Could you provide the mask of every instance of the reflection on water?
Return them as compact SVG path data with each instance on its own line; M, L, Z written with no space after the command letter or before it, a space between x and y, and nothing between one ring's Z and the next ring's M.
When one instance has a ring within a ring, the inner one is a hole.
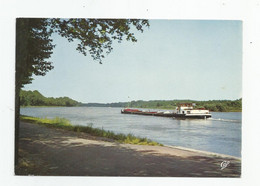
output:
M124 133L126 134L131 133L137 136L149 138L163 144L168 145L182 146L185 147L231 155L239 157L241 156L241 113L237 112L223 113L213 112L211 119L203 120L205 119L190 119L182 120L171 118L138 115L124 114L120 113L121 108L89 107L41 107L37 108L21 108L21 114L38 117L44 117L53 118L57 116L67 118L74 124L84 125L93 124L93 127L102 128L113 131L117 133Z

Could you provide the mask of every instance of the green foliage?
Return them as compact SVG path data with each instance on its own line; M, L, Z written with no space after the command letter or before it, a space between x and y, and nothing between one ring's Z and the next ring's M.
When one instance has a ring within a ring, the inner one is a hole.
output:
M68 97L52 98L53 97L49 98L45 97L39 92L37 90L33 91L29 91L21 90L20 93L20 105L23 106L76 106L80 105L80 103Z
M48 61L52 53L55 46L52 42L51 34L56 33L63 37L67 38L69 42L75 41L78 42L77 50L84 55L90 54L93 59L102 63L102 59L113 50L112 46L113 40L120 42L124 39L128 41L136 42L137 40L134 35L130 30L131 26L136 28L136 30L143 32L143 27L149 26L148 20L128 19L63 19L55 18L57 19L21 18L16 19L16 86L20 88L26 84L31 83L33 74L43 76L53 68L52 62Z
M49 22L51 23L51 28L56 32L62 36L67 38L69 42L76 40L79 41L78 47L76 49L85 56L88 52L94 60L98 60L100 63L104 57L104 52L108 54L112 51L112 44L113 40L118 40L116 41L121 42L124 38L128 41L136 42L137 40L134 35L135 34L130 32L131 25L135 27L139 31L143 32L143 26L149 26L148 20L126 19L53 19Z
M64 118L55 117L54 119L43 118L39 118L27 116L21 116L21 120L26 121L33 123L42 124L49 124L53 125L58 124L62 126L69 126L71 125L70 121Z
M53 119L43 118L39 118L27 116L21 116L21 120L24 121L32 123L40 124L44 125L48 127L59 128L72 131L78 132L82 132L90 134L94 136L96 136L108 138L112 139L121 143L135 144L140 145L144 145L161 146L163 145L153 141L152 141L146 138L143 138L137 137L131 134L126 135L121 133L117 134L111 131L107 131L102 129L97 128L93 128L91 123L89 126L72 125L68 119L62 118L57 117Z
M31 83L32 79L32 74L44 76L49 70L53 69L52 62L48 61L52 53L54 46L52 43L51 34L52 33L48 27L49 23L48 23L47 19L23 18L19 18L16 22L16 86L19 88L26 84Z
M67 38L69 42L74 41L79 42L77 49L79 52L85 55L90 54L92 58L100 63L104 57L104 53L109 54L112 50L112 43L114 39L120 42L124 39L128 41L137 42L134 33L130 32L130 27L133 26L139 31L143 32L143 27L149 26L148 20L126 19L74 19L26 18L16 18L16 57L15 90L15 164L17 165L18 161L19 131L19 126L20 102L19 97L21 88L26 84L31 83L33 79L31 75L42 76L46 75L46 73L54 68L51 61L49 60L55 46L52 42L51 35L55 32L61 36ZM32 104L26 99L23 104L27 105ZM65 105L69 106L71 104L68 100Z
M80 106L86 106L107 107L127 107L129 106L133 108L141 108L162 109L170 109L172 110L176 108L179 103L184 103L182 102L189 103L196 103L195 109L196 108L203 108L207 109L211 111L220 112L242 111L242 97L241 99L235 100L234 101L228 100L217 100L205 101L185 100L160 100L142 101L142 100L127 102L112 103L104 104L93 103L83 104Z

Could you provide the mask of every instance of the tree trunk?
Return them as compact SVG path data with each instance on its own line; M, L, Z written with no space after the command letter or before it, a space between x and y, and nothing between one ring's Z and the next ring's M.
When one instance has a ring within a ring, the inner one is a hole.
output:
M20 96L19 98L20 88L17 86L16 85L15 92L15 158L14 156L15 160L15 168L18 164L18 158L19 142L19 137L20 121Z

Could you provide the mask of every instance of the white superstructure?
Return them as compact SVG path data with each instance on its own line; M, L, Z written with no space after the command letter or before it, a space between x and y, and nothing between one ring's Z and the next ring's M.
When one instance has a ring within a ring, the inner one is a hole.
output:
M193 109L193 105L194 105L196 104L188 103L180 103L176 109L175 111L174 109L174 113L177 114L179 114L187 116L187 117L192 116L200 116L211 117L211 113L210 115L209 110L203 109Z

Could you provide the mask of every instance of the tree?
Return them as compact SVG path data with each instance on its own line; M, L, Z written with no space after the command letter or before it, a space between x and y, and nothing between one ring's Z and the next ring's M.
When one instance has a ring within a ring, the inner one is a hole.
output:
M113 50L112 46L113 40L120 42L125 39L128 41L136 42L137 40L131 30L131 26L136 28L139 31L143 32L143 27L149 26L149 22L146 20L130 19L60 19L18 18L16 21L16 99L15 104L16 112L15 135L16 139L15 142L16 146L15 149L18 150L19 119L19 98L20 90L24 85L32 82L32 75L43 76L49 71L54 68L52 62L48 60L53 52L55 46L52 42L51 36L53 33L57 33L62 37L67 38L69 42L75 41L78 42L77 50L84 55L89 55L96 61L102 64L102 60L105 56L104 53L108 54ZM17 165L17 158L16 158L15 161ZM15 153L17 157L17 151Z
M26 84L31 83L33 74L43 76L53 68L52 62L48 61L52 53L55 46L52 43L51 35L55 32L61 36L67 38L69 42L75 41L78 42L77 50L84 55L90 55L95 60L101 63L105 55L104 53L108 54L113 50L112 46L113 40L120 42L124 39L128 41L137 42L133 32L130 32L131 26L133 26L139 31L143 32L143 27L149 26L148 20L126 19L58 19L18 18L16 24L16 84L19 88Z

